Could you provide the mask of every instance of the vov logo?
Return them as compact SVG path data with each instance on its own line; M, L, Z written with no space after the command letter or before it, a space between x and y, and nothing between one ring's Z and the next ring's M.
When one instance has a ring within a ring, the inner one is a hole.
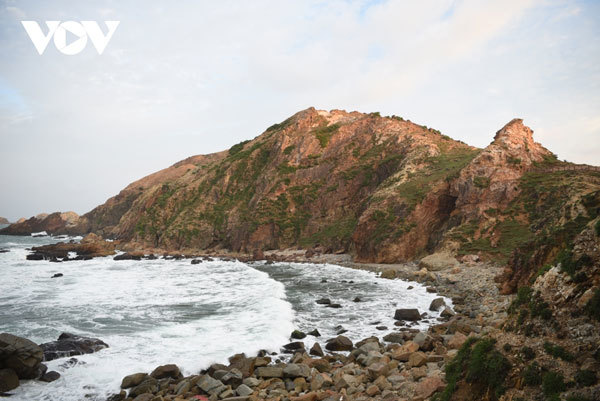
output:
M99 25L96 21L66 21L61 23L60 21L45 21L48 31L45 35L36 21L21 21L22 24L39 54L42 55L47 47L52 37L57 50L66 55L76 55L85 49L89 38L99 54L102 54L120 22L121 21L105 21L108 31L106 36L102 31ZM70 41L67 45L67 33L75 36L75 40Z

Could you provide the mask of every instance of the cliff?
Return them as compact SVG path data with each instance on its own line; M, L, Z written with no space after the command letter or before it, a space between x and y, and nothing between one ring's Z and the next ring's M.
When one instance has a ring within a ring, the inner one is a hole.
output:
M599 168L559 162L552 153L533 140L533 131L516 118L499 130L488 147L479 149L454 140L437 131L400 118L337 110L323 111L309 108L268 129L253 140L242 142L225 151L209 155L194 156L131 184L104 204L68 224L54 214L5 228L2 233L25 233L43 230L54 233L94 233L124 241L141 248L228 250L245 252L296 247L326 252L350 252L358 261L393 262L413 260L429 253L442 251L460 255L477 254L481 257L508 264L505 291L512 291L543 263L551 262L597 214L600 194Z

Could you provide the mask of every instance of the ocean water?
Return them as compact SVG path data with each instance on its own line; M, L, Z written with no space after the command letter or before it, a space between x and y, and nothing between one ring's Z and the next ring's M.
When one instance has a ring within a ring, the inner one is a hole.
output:
M0 249L9 249L8 253L0 253L0 331L26 337L37 343L53 341L64 331L99 338L111 346L96 353L77 357L80 363L72 367L64 366L65 358L47 362L49 370L57 370L62 378L52 383L26 381L13 392L12 400L104 400L108 393L118 392L121 378L135 372L149 372L160 364L175 363L187 374L193 374L215 362L226 362L229 356L242 351L251 356L262 349L277 352L290 340L289 335L293 329L308 331L317 328L323 337L309 336L303 340L308 347L318 340L324 348L325 340L342 330L354 341L373 335L382 336L395 329L393 317L396 307L415 307L424 312L436 296L417 283L380 279L373 273L330 265L283 263L277 264L230 262L218 260L191 265L190 260L115 261L110 257L59 263L25 260L28 247L57 241L52 238L0 236ZM324 296L343 306L339 309L329 308L314 302ZM431 312L431 318L419 324L423 328L435 321L439 314ZM60 272L65 276L52 279L52 275ZM387 326L388 330L378 330L376 326ZM363 302L352 302L358 296Z

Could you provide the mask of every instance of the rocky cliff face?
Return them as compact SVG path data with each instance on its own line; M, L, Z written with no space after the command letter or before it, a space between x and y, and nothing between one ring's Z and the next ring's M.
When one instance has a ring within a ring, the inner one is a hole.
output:
M57 212L50 214L42 213L28 219L19 219L19 221L1 230L0 234L11 235L29 235L33 233L45 231L49 234L61 235L59 234L76 235L84 232L80 226L81 222L80 218L76 213L72 212Z
M93 232L144 248L160 247L172 250L201 249L226 249L245 252L293 247L312 248L324 252L352 252L359 261L392 262L410 260L435 251L451 252L456 255L476 254L515 266L529 264L506 273L511 289L541 262L551 259L592 219L600 195L599 170L582 169L557 161L554 155L533 140L533 131L516 118L504 126L485 149L477 149L443 135L437 131L394 116L390 117L337 110L323 111L309 108L268 129L253 140L243 142L224 152L192 157L131 184L104 204L68 224L55 214L39 219L31 219L4 230L11 233L38 231L84 233ZM533 259L529 251L532 242L542 238L554 244Z

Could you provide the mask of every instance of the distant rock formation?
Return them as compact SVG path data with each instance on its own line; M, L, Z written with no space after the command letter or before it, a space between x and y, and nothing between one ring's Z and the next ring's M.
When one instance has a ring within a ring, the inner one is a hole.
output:
M10 224L9 220L3 217L0 217L0 224Z

